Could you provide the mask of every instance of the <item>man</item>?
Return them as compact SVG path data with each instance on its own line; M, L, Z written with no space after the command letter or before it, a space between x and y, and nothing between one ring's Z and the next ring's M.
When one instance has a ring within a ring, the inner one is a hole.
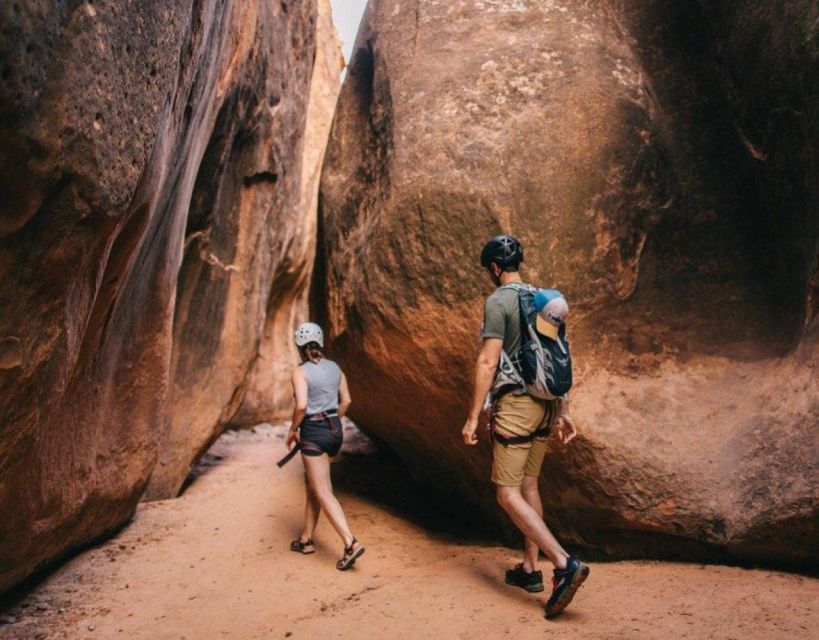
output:
M549 530L542 518L543 510L538 487L538 478L546 449L546 437L554 426L562 443L567 445L577 434L572 420L564 410L567 404L564 400L541 400L526 394L522 385L499 398L494 398L492 482L496 485L497 500L526 538L523 562L507 572L506 582L533 592L543 591L542 573L537 568L540 549L554 566L553 592L545 607L546 618L558 615L570 602L578 588L589 574L588 566L566 552ZM523 248L515 238L504 234L491 239L484 247L481 256L481 266L487 269L496 290L485 302L481 349L477 361L473 396L469 414L462 431L464 441L468 446L477 444L476 430L485 399L493 386L502 351L514 362L517 358L522 342L518 295L514 282L524 286L519 274L519 266L523 259Z

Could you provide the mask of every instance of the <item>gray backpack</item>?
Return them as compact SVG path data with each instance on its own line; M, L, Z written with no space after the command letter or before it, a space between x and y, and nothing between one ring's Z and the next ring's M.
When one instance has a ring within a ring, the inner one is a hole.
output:
M518 294L521 329L521 348L517 354L508 354L502 351L499 365L490 395L492 401L509 392L520 390L533 397L546 400L553 400L565 397L572 385L572 362L565 328L565 324L560 326L556 340L536 332L536 319L537 313L534 302L535 287L521 283L511 283L501 287L515 290Z

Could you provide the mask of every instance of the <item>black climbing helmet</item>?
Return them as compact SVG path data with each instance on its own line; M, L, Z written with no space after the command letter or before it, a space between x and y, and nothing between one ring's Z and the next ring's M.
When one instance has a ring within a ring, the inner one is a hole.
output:
M494 262L502 268L509 266L516 266L525 260L522 246L518 240L509 235L497 235L489 240L485 245L481 253L481 265L485 268L489 268L490 264Z

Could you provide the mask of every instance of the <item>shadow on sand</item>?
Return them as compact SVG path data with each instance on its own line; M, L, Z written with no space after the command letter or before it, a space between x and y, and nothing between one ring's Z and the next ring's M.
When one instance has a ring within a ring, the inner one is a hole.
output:
M415 482L397 455L382 449L378 449L374 452L363 454L344 453L332 466L333 484L339 491L357 495L375 503L389 512L455 544L497 544L501 532L482 519L476 509L461 499L453 495L449 496Z

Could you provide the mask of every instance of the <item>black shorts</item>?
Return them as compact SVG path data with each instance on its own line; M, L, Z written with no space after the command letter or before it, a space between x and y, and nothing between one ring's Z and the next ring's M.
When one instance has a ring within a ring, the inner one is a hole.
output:
M301 452L307 456L318 456L325 453L332 457L336 456L339 452L343 442L343 432L340 417L334 416L321 420L305 420L300 427Z

